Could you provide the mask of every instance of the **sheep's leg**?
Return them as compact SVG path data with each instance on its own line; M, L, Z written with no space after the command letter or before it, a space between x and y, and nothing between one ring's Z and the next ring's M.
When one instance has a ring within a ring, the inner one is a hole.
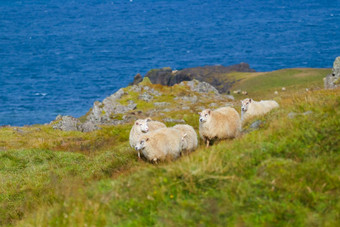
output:
M210 142L208 138L206 141L206 147L209 147L209 144Z

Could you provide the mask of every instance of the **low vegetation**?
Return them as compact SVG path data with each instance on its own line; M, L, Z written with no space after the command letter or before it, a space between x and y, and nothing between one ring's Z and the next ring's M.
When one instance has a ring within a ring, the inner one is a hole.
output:
M277 77L281 77L282 83L288 90L274 97L272 90L280 88L274 79L260 76L244 76L232 89L243 89L249 92L248 96L258 100L269 96L279 102L280 108L274 110L265 116L252 119L246 122L243 128L244 134L237 139L217 142L212 147L206 148L202 142L196 151L173 162L166 162L155 165L142 161L138 161L136 152L129 147L128 138L131 125L109 126L90 133L54 131L51 126L7 127L0 128L0 225L7 226L142 226L151 225L164 226L209 225L254 226L259 225L302 226L338 226L340 218L340 116L340 90L327 90L319 89L322 85L322 79L328 71L313 69L286 70L273 72ZM170 117L183 119L198 131L198 114L192 109L167 113ZM311 91L306 92L304 82L293 84L291 79L306 74L311 74L309 87ZM251 124L257 120L261 120L260 129L253 130ZM234 105L239 111L239 100L245 96L237 95ZM258 78L268 81L253 83L246 81ZM169 89L154 84L165 92ZM176 123L166 123L170 126Z

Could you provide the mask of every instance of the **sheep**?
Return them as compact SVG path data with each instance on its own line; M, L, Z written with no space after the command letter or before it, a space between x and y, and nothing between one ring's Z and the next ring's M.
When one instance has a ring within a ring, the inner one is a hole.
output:
M274 94L277 95L279 94L278 91L274 91Z
M248 92L246 91L242 91L242 95L248 95Z
M157 163L158 160L162 161L167 158L174 159L178 158L181 154L182 148L183 147L182 143L183 137L179 130L172 128L161 128L150 132L141 136L138 143L136 144L135 148L138 152L142 152L145 158L150 161Z
M182 149L188 151L188 152L193 151L197 148L198 144L197 134L192 126L185 124L178 124L172 127L175 129L176 129L182 133Z
M249 118L254 116L263 115L275 108L279 107L279 105L276 101L272 100L262 100L258 102L250 98L247 98L241 101L242 105L241 110L241 117L242 121L244 121Z
M209 109L205 109L200 113L199 124L199 131L200 137L205 141L207 148L211 140L216 139L229 139L237 137L240 133L241 129L241 122L240 117L238 113L234 108L228 107L223 107L213 111Z
M167 126L163 123L158 121L152 121L151 118L148 118L144 119L140 119L136 120L132 128L131 129L129 137L130 146L134 149L138 141L141 136L142 135L151 131L152 131L156 130L160 128L164 128ZM138 152L138 158L140 158L140 152Z
M286 91L286 88L284 87L282 87L282 91Z

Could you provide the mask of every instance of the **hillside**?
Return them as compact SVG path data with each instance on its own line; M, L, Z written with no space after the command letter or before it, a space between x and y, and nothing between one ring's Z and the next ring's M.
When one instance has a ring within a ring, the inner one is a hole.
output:
M340 218L340 152L340 90L323 90L323 78L331 71L327 69L285 69L266 73L232 73L236 80L231 89L247 91L248 95L235 94L235 100L228 99L227 95L218 95L213 92L207 93L190 90L186 84L169 87L152 84L146 80L141 83L140 91L133 87L124 88L124 95L119 98L120 105L130 105L132 100L137 106L126 114L108 116L122 123L117 125L102 125L100 130L88 132L54 130L51 125L38 125L23 127L0 127L0 225L27 226L145 226L153 225L162 226L230 225L251 226L257 225L338 226ZM281 107L265 116L246 122L243 135L238 139L218 142L206 149L202 143L196 151L173 162L166 162L155 165L142 161L138 161L136 152L129 147L128 140L131 123L135 118L151 115L155 119L163 121L170 126L182 121L198 129L198 111L203 108L230 105L240 111L240 100L249 96L256 100L266 98L275 99ZM153 94L151 100L140 96L145 90ZM252 123L260 119L260 128L253 128ZM280 90L284 86L286 91Z

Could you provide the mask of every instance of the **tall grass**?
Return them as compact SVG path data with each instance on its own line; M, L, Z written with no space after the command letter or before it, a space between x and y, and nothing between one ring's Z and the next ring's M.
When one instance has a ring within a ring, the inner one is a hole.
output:
M75 194L53 202L40 205L38 210L17 224L24 226L74 226L83 225L108 226L147 226L151 225L164 226L194 226L198 225L209 226L255 226L259 225L282 226L338 226L340 218L340 176L340 140L340 122L339 118L340 102L339 90L333 91L317 91L310 93L292 95L281 100L281 108L260 119L266 122L260 128L232 141L222 141L207 149L202 146L195 152L172 163L162 163L155 166L147 163L139 166L137 171L127 172L112 178L105 177L81 187ZM293 118L287 117L290 112L299 113ZM311 115L303 115L307 111L312 111Z

